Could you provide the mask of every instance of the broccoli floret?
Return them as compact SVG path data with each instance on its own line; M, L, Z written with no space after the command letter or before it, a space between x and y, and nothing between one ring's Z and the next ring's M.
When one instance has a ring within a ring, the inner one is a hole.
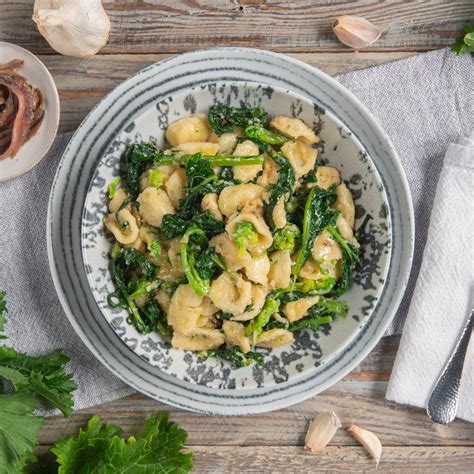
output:
M252 223L246 221L242 221L237 223L235 227L232 235L235 242L238 246L240 255L244 255L247 249L248 244L255 244L258 240L258 235L257 231L255 227Z
M273 237L273 241L272 250L289 250L292 252L295 248L300 237L300 231L296 225L289 223L283 228L276 231Z
M113 198L121 181L121 177L117 177L109 183L107 188L108 192L108 196L110 200Z
M158 188L162 185L164 180L164 176L162 172L158 170L154 169L150 169L148 172L148 182L150 186Z
M159 241L158 240L154 240L147 244L147 250L149 251L150 255L151 258L156 259L161 253L161 246Z

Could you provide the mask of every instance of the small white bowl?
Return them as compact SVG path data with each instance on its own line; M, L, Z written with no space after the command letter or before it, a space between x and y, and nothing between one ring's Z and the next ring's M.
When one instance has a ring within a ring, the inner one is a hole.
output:
M19 176L27 172L40 162L50 148L57 133L60 114L60 106L58 92L52 76L42 62L34 55L22 47L6 42L0 42L0 65L15 59L24 60L24 65L19 72L26 77L31 85L40 89L43 94L45 103L45 113L40 127L30 140L23 144L14 158L5 158L0 161L0 181L5 181Z

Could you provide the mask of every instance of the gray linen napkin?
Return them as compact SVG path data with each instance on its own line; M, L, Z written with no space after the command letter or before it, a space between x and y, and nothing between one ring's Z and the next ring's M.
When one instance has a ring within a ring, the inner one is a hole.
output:
M431 207L443 159L448 143L457 141L460 136L467 135L472 114L470 98L469 79L472 72L472 58L467 54L457 57L448 50L439 50L392 63L338 76L338 80L357 95L378 119L398 150L408 178L414 201L417 230L414 268L408 290L401 308L387 334L400 333L419 268L428 226ZM59 136L48 154L37 167L22 177L0 184L0 289L6 290L10 310L7 328L8 342L18 350L38 354L57 348L64 348L71 358L70 369L74 374L78 387L75 396L75 408L80 409L113 400L131 393L131 389L113 376L93 357L74 332L60 306L49 271L45 236L47 205L50 188L59 159L70 137L70 134Z

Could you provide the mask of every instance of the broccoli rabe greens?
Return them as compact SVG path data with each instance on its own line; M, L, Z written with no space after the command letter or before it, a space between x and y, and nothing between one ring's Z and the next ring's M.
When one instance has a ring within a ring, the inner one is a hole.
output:
M207 116L199 114L172 122L166 132L167 145L160 148L153 143L129 144L122 157L119 177L108 185L109 212L104 221L115 242L110 253L110 268L116 290L107 297L110 308L127 309L129 322L141 333L157 332L169 339L173 347L223 359L239 368L253 363L262 364L264 355L258 348L269 349L292 343L300 330L329 332L332 322L347 315L348 303L335 299L347 291L360 255L358 239L367 220L355 234L353 228L355 209L351 194L341 181L338 171L329 166L318 168L316 144L318 138L307 124L298 118L281 116L271 118L261 107L240 108L218 103L210 108Z

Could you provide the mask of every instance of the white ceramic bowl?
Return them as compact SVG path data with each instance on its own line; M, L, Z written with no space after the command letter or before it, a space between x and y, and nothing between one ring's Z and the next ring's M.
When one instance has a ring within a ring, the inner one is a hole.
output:
M87 345L107 367L128 383L144 393L173 405L211 413L240 414L267 411L298 402L328 387L356 366L382 336L398 306L409 274L413 245L413 217L407 184L398 159L388 139L361 103L334 80L307 65L278 54L240 48L225 48L190 53L150 66L117 87L90 113L74 136L63 157L51 194L48 238L51 267L60 298L72 324ZM228 363L212 359L198 360L195 354L173 349L156 334L141 335L125 323L125 314L108 310L105 297L113 288L108 269L107 253L110 246L101 221L106 209L105 185L117 175L120 154L129 142L153 139L160 144L166 126L175 119L196 112L204 112L215 102L264 107L271 114L293 114L312 124L321 134L320 158L339 168L355 195L359 219L368 212L374 217L366 240L364 257L350 291L343 297L349 303L349 318L333 323L330 334L299 333L293 345L268 352L264 367L233 369Z
M57 132L60 115L60 106L58 92L52 76L42 62L30 52L20 46L0 41L0 65L15 59L24 60L24 65L20 72L32 86L39 88L43 93L45 104L45 113L39 128L31 139L24 143L14 158L6 158L0 161L0 181L5 181L24 174L40 162L52 145Z

